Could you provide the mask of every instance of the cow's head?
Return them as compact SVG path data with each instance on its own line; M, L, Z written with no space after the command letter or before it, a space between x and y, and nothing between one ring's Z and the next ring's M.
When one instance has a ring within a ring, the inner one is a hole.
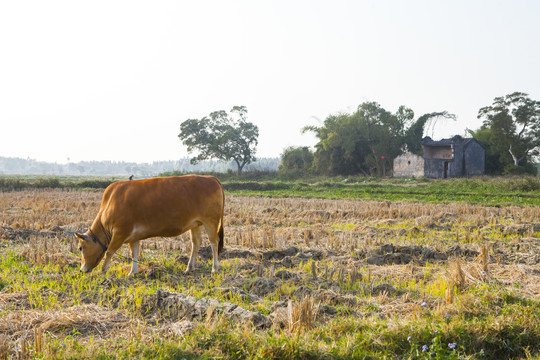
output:
M99 241L100 240L96 241L92 236L92 235L89 229L88 231L82 234L76 232L75 235L79 240L78 247L81 252L81 268L80 270L87 273L93 270L99 263L105 254L105 250Z

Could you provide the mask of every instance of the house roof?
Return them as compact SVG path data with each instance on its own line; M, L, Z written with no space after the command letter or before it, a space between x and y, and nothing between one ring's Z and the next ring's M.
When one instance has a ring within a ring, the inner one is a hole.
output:
M458 135L455 136L451 138L438 140L433 140L428 136L424 137L421 142L422 145L435 147L450 146L460 142L463 144L463 147L467 147L470 143L475 142L479 144L483 147L476 139L472 138L464 138Z
M436 141L431 139L430 137L426 137L422 139L421 144L427 146L449 146L454 144L456 142L452 140L454 139L444 139Z

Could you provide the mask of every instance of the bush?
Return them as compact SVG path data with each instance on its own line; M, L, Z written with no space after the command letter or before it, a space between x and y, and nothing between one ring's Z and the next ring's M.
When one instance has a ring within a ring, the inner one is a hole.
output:
M295 176L308 174L313 165L314 155L312 151L307 147L289 147L284 150L279 168L279 173L283 175L291 175Z
M83 188L104 189L106 188L115 181L113 180L84 180L77 184L77 186Z
M508 182L508 189L515 191L533 191L540 190L540 179L530 176L526 176L524 177L517 178Z
M190 173L178 171L173 171L161 173L157 176L161 177L176 176L181 176L194 174L199 175L211 175L217 177L220 181L239 180L237 181L246 180L256 180L260 181L265 180L274 180L277 176L277 171L261 170L255 170L245 171L240 174L229 169L229 171L225 173L209 172L194 172Z
M503 173L505 175L522 175L524 174L537 175L538 169L532 164L528 164L516 166L512 164L510 164L505 166Z
M34 183L34 187L37 188L41 189L46 188L61 188L62 186L58 178L42 178L38 180Z
M21 181L20 179L14 178L0 178L0 190L3 191L12 191L21 190L29 187L29 183Z
M263 191L286 190L291 188L291 184L280 182L275 183L257 182L229 182L223 184L224 189L230 191L240 190Z

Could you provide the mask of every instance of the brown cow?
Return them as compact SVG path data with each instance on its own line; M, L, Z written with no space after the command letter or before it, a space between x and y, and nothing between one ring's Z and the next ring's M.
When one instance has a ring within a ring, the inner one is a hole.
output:
M108 270L113 254L125 243L130 245L132 256L132 265L130 275L137 273L137 268L140 240L152 237L170 237L179 235L189 230L191 231L192 250L186 273L193 270L195 262L201 242L201 226L205 228L211 244L213 259L212 274L219 270L218 256L223 248L223 236L224 193L221 183L214 176L182 176L115 182L105 190L99 211L89 230L82 234L75 234L79 240L79 249L82 254L82 262L81 271L89 272L96 267L104 256L103 273Z

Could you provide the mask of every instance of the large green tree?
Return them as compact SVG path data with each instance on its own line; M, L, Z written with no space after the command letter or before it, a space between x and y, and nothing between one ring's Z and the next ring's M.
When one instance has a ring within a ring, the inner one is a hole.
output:
M442 116L452 119L453 115L443 112L426 114L414 121L414 111L402 105L395 114L384 109L377 102L367 102L358 106L357 111L351 114L342 113L328 116L321 127L311 126L304 127L303 131L313 131L319 140L315 147L314 169L319 173L348 175L352 174L383 175L391 168L393 159L406 148L416 153L421 153L421 141L426 123L433 118Z
M409 151L418 155L422 155L423 149L422 150L421 140L425 131L425 127L432 121L435 122L439 119L446 119L455 120L455 115L451 114L446 111L438 112L427 113L421 116L414 122L410 122L408 127L405 132L405 137L404 141Z
M304 175L310 171L312 167L314 156L312 151L307 147L287 147L284 151L281 157L281 161L279 167L279 173L286 175Z
M481 108L478 113L478 118L484 120L480 129L469 132L486 147L488 156L499 156L496 158L488 158L494 169L488 169L494 173L504 172L509 173L517 172L521 169L531 168L533 158L540 154L540 102L529 98L527 94L519 92L515 92L504 96L495 98L492 105Z
M242 172L244 166L256 160L255 155L259 132L257 126L252 123L247 121L247 109L243 106L236 106L232 108L229 115L226 111L216 111L201 119L189 119L181 123L179 137L182 142L187 148L189 153L197 151L199 154L191 159L192 165L202 160L211 159L217 159L227 161L235 161L238 173Z

